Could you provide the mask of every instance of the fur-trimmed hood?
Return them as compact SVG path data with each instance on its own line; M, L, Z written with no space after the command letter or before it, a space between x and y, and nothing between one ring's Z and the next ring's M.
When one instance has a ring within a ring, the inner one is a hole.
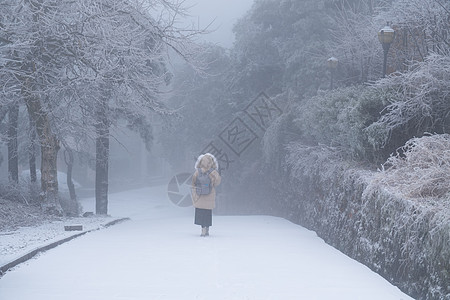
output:
M210 169L211 168L216 169L214 170L219 170L219 165L217 159L212 154L208 153L207 153L199 156L196 162L194 167L195 169L200 168L201 168L205 171Z
M194 173L192 177L192 198L193 204L195 208L206 209L212 209L215 207L216 189L215 187L221 183L221 177L218 170L219 166L217 160L211 153L207 153L199 156L195 164L196 171ZM213 171L208 174L211 180L212 189L210 193L205 195L198 195L196 191L196 181L200 171L203 173L207 171L213 167Z

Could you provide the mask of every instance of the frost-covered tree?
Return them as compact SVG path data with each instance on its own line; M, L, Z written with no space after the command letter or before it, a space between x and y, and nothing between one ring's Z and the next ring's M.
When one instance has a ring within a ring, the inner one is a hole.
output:
M236 37L233 53L236 62L235 89L247 98L252 97L263 91L273 96L291 89L302 98L315 94L320 86L329 81L323 76L326 72L326 64L329 33L332 23L329 13L333 6L332 1L327 0L315 1L306 0L298 1L285 0L281 1L266 0L255 2L250 11L235 25L234 30Z
M8 147L8 171L9 177L13 182L18 183L18 165L17 154L18 150L17 145L17 137L18 107L18 101L10 101L6 97L2 96L0 101L1 105L1 119L2 123L7 113L9 116L8 129L6 134L4 134ZM0 34L0 52L8 51L8 47L11 42L9 35L5 33L5 26L8 22L4 15L0 15L0 27L2 30ZM11 2L7 1L0 4L0 9L6 12L11 12ZM7 59L2 55L0 58L0 70L3 70L8 63ZM4 72L0 72L0 76L4 76Z
M332 43L330 55L337 57L339 60L339 73L340 77L339 81L340 85L346 85L365 82L378 79L381 73L380 63L382 60L382 48L377 38L377 33L380 28L385 25L385 22L375 20L376 12L386 5L385 1L341 1L336 6L334 11L333 18L335 21L335 26L332 30Z
M402 41L404 47L409 47L415 50L415 56L411 59L420 60L424 60L427 55L431 53L435 53L445 55L449 55L450 43L450 38L449 34L450 26L449 20L450 16L450 5L449 1L441 0L395 0L390 8L379 14L378 18L384 20L391 21L393 25L397 25L400 29L409 33L409 37Z
M2 92L5 99L16 99L20 97L27 108L29 114L36 126L36 130L40 143L42 156L41 165L42 206L45 210L53 213L60 214L61 210L58 199L58 188L56 172L57 153L59 148L58 139L51 124L52 107L48 101L58 88L61 71L68 62L66 52L61 39L56 38L60 32L59 22L61 18L60 8L68 4L64 1L53 1L37 0L35 1L8 1L4 3L5 10L2 10L2 30L5 45L2 49L3 65L1 76L4 88Z
M179 12L179 7L163 1L94 1L86 0L78 2L78 10L82 17L76 25L74 39L81 45L73 49L77 63L68 75L73 77L74 87L80 97L78 102L91 127L96 131L96 192L97 214L107 214L108 169L110 128L120 118L129 120L131 124L141 123L141 132L146 137L145 129L151 129L148 120L150 112L163 113L170 113L160 102L159 89L171 79L165 66L168 47L180 52L186 51L189 41L181 32L174 29L174 18ZM148 13L158 3L171 17L167 19L156 19Z
M43 205L47 210L59 212L56 164L60 141L77 133L96 139L98 184L97 211L101 214L107 214L107 179L110 126L119 118L143 122L150 112L167 113L166 109L159 102L158 88L169 79L165 66L169 48L189 60L192 43L190 37L198 31L176 29L176 18L182 13L179 2L165 1L136 1L132 0L112 1L93 1L87 0L67 1L32 0L16 2L8 2L10 13L1 17L8 47L2 47L3 64L12 63L0 71L4 86L3 95L14 94L21 96L36 127L41 147L41 180Z

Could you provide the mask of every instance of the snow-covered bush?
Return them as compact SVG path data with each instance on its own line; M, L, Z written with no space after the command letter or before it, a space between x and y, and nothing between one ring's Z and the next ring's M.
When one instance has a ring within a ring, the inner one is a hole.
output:
M371 138L365 128L377 120L380 112L383 108L383 97L377 90L368 88L364 86L357 86L355 87L348 87L320 93L316 96L309 99L299 105L295 111L295 119L294 121L306 142L312 144L322 144L339 149L343 153L352 158L374 160L376 155L376 146L370 143L376 139Z
M403 147L398 150L396 154L390 157L383 166L383 170L376 175L375 182L387 186L389 190L397 194L415 198L427 198L431 197L436 198L448 197L450 190L450 134L440 134L411 139Z
M271 167L278 168L282 167L281 161L285 155L285 150L284 148L287 140L291 138L288 131L290 126L292 122L292 116L288 114L283 114L271 123L271 124L267 129L262 139L262 147L263 155L265 163L271 165Z
M446 56L434 54L429 56L424 62L417 63L413 71L402 74L397 74L381 80L375 84L376 88L388 93L392 96L388 99L390 102L384 110L381 118L370 127L384 127L387 133L386 137L395 130L403 128L410 132L414 130L419 136L426 132L448 132L450 129L450 56Z
M27 205L37 203L39 199L39 190L38 186L29 182L26 184L13 184L9 181L0 182L0 198L8 200L14 202L22 203Z
M320 175L320 179L324 182L329 182L329 180L333 179L337 170L342 171L342 166L345 164L341 154L337 149L329 147L323 145L319 146L308 146L298 142L289 144L286 148L288 153L286 161L288 166L290 167L291 175L298 179L305 177L316 178Z

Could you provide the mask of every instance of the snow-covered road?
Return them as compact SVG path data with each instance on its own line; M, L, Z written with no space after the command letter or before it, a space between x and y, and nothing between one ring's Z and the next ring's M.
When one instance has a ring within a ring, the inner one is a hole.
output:
M94 300L177 299L181 300L198 299L212 300L221 299L264 299L285 300L289 299L402 300L412 299L369 269L326 244L312 232L283 219L264 216L242 216L236 217L214 216L210 237L200 238L200 227L193 225L193 208L177 208L168 201L164 187L155 187L110 195L110 212L112 216L129 217L133 220L99 231L92 232L47 252L15 268L0 279L0 300ZM93 210L94 203L92 199L83 202L86 211Z

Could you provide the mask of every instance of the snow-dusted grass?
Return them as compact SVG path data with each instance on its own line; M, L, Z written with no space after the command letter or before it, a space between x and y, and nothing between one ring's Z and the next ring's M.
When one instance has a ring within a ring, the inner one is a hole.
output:
M280 218L264 216L214 216L210 237L201 239L199 227L193 224L193 209L175 207L167 199L164 187L156 187L110 195L110 213L115 216L129 216L133 220L104 230L93 232L50 251L9 272L0 279L0 299L34 300L79 299L87 300L152 299L231 299L258 299L324 299L405 300L412 299L372 271L326 244L313 232ZM88 199L82 203L86 211L92 210L94 203L93 199Z
M390 191L398 195L405 196L409 198L450 198L450 135L446 134L440 134L411 139L398 151L396 155L391 156L384 165L383 171L377 174L374 179L374 183L380 185L388 187Z

